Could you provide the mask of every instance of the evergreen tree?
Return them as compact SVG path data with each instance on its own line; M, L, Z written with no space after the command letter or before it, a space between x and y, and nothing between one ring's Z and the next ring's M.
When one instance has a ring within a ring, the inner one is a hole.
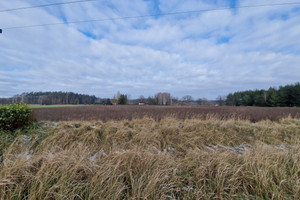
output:
M243 106L268 106L272 107L281 106L287 106L291 107L296 106L300 106L300 83L295 84L283 86L280 86L279 89L274 88L270 87L267 91L263 90L247 91L231 93L227 95L226 105Z
M127 97L127 95L121 94L120 95L118 99L118 104L121 105L126 105L128 100Z

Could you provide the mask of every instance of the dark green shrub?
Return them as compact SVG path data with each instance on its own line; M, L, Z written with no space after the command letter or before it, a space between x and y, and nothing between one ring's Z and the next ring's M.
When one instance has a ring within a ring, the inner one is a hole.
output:
M20 104L16 104L4 105L0 107L0 129L4 130L13 131L17 129L23 128L31 124L32 123L31 116L32 111L28 106L27 104L23 103L18 103Z

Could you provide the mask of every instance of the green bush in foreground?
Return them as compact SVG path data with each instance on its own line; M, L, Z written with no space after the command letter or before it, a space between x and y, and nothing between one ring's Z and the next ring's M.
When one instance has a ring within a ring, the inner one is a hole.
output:
M0 107L0 129L4 130L13 131L17 129L23 128L31 124L33 122L30 118L32 111L28 106L27 104L23 103L18 103L20 104L16 104L4 105Z

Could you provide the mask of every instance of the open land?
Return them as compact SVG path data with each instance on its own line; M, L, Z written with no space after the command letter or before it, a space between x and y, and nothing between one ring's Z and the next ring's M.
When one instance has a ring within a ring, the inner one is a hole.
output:
M145 117L149 117L159 121L164 118L169 117L182 120L187 119L206 119L211 117L223 120L226 119L242 119L249 120L252 122L256 122L262 120L267 120L276 121L287 117L300 118L300 108L276 107L234 107L226 106L222 107L206 106L84 106L80 107L42 108L33 109L34 117L39 121L72 121L76 120L78 121L82 120L86 121L95 120L105 121L130 119L139 119Z
M15 132L15 139L2 136L1 141L11 141L9 146L2 147L0 171L0 199L299 199L300 193L300 125L299 108L212 107L173 107L147 106L143 107L133 106L89 106L72 108L43 108L34 110L34 114L40 121L33 130Z
M54 108L69 107L74 107L83 106L87 106L85 105L79 105L75 104L77 105L69 104L60 104L56 105L58 104L52 105L46 105L34 104L30 104L29 107L32 108Z

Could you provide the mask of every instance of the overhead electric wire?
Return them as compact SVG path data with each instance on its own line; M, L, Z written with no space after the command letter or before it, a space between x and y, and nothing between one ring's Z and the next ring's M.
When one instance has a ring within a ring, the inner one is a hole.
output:
M67 24L87 23L94 22L108 21L121 20L131 19L146 18L151 17L166 16L173 15L188 14L204 12L219 11L225 10L240 9L250 8L265 7L279 6L296 5L300 5L300 2L292 2L288 3L280 3L268 4L250 5L231 7L225 7L209 9L195 10L188 11L184 11L165 13L154 14L144 15L135 16L119 17L114 18L94 19L87 20L73 21L62 22L50 23L42 24L30 25L20 26L1 28L4 30L18 29L29 28L37 27L50 26L60 25Z
M24 7L14 8L2 10L0 10L0 12L7 12L21 10L36 8L45 7L55 6L62 5L70 4L81 3L93 1L98 1L96 0L76 0L78 1L73 1L58 3L45 4L41 5L32 6Z

